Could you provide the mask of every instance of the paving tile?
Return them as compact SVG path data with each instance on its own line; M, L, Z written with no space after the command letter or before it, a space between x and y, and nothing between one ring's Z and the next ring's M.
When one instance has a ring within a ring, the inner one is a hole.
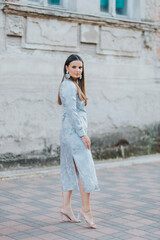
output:
M150 233L155 233L153 232L159 231L160 227L160 223L159 222L159 227L156 227L156 228L152 226L147 226L149 227L145 230Z
M62 240L66 239L73 240L87 240L91 239L106 240L160 240L160 232L159 228L160 216L160 206L159 202L160 196L160 182L159 178L160 174L160 163L152 163L119 168L97 170L97 175L101 190L102 191L91 194L91 206L94 218L97 225L97 229L90 229L83 223L70 223L61 221L59 211L61 207L61 195L60 176L58 175L13 180L0 182L0 240L53 240ZM72 195L72 206L76 216L81 206L81 202L80 193L75 191Z
M160 230L155 232L153 233L160 236Z
M52 234L51 238L53 239L50 240L54 239L53 240L57 239L57 236L62 237L65 239L67 239L72 240L70 239L75 240L79 240L79 238L77 237L75 237L69 234L67 234L64 232L55 232L55 234ZM45 240L47 239L45 238L44 238ZM49 240L48 237L47 240ZM53 235L53 238L52 237Z
M98 240L117 240L110 235L107 236L99 237ZM118 240L118 239L117 239ZM120 239L119 240L120 240Z
M3 226L8 227L14 227L20 224L18 223L20 222L14 221L6 221L2 223Z
M97 231L100 232L105 233L107 235L111 235L115 233L119 232L119 231L112 228L110 228L104 227L106 228L102 227L100 228L98 228Z
M23 240L24 238L28 238L31 236L29 234L20 232L19 234L12 234L8 236L10 237L17 240Z
M142 236L146 234L147 232L142 230L136 229L132 229L125 232L132 234L136 236Z
M1 236L0 240L1 239L2 240L16 240L7 236Z
M151 225L157 222L147 219L143 218L142 218L139 220L138 221L146 225Z
M127 239L129 240L147 240L145 238L139 237L134 237L132 238Z
M28 230L24 232L30 235L30 236L34 236L44 234L48 233L47 232L43 230L39 229L30 229L32 230Z
M3 235L7 235L6 236L10 234L18 232L19 231L12 228L6 227L2 229L0 229L0 233Z
M97 231L95 229L91 229L90 231L83 233L84 236L89 237L94 239L98 239L98 238L106 235L106 233Z
M47 232L53 232L61 230L62 229L55 226L53 226L49 225L51 226L47 226L40 228L43 230Z
M141 236L145 239L150 240L160 240L159 236L152 234L148 234Z
M38 237L30 237L32 236L22 239L24 240L42 240Z

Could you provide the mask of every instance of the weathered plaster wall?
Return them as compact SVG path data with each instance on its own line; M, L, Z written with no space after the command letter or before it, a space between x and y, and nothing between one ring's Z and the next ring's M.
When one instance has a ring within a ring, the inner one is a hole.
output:
M95 0L83 1L82 3L82 0L78 0L76 1L77 3L77 9L76 7L77 12L89 14L99 14L100 10L100 7L99 0Z
M159 21L159 0L146 0L145 7L145 19L150 21L157 22Z
M59 84L62 78L63 72L63 65L67 57L74 52L81 55L85 63L87 93L89 99L87 108L89 127L89 136L93 136L110 135L117 132L121 132L125 137L125 132L130 131L130 138L135 128L138 132L150 126L160 122L160 90L159 86L160 82L160 32L159 28L151 25L109 20L105 20L101 18L80 16L73 14L62 13L58 18L58 12L45 11L15 6L2 6L4 7L0 12L0 35L3 36L0 40L0 135L0 153L2 160L4 155L8 153L18 155L35 152L40 153L47 149L54 157L54 151L59 145L59 132L61 124L61 120L62 108L57 105L57 95ZM156 20L147 15L149 20Z

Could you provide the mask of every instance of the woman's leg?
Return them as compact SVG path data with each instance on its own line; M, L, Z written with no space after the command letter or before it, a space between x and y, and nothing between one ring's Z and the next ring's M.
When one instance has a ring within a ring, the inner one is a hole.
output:
M90 205L90 193L86 193L84 190L81 179L79 181L79 185L80 191L82 202L82 210L86 215L87 213L87 215L91 221L92 222L93 222L93 218Z
M87 193L84 191L81 179L79 181L79 185L80 191L82 202L82 210L85 212L91 211L90 204L90 193Z
M62 209L64 209L68 211L69 211L69 212L71 215L72 219L76 219L72 210L71 203L72 190L70 190L68 191L62 192L62 198L63 200ZM74 158L73 160L76 172L78 171L75 163Z
M85 212L91 212L90 205L90 193L86 193L83 188L83 186L80 178L79 180L79 185L80 191L82 202L82 211ZM75 167L76 172L78 172L78 170L75 163L74 158L73 160Z
M84 190L83 185L81 179L79 179L79 185L80 191L82 202L82 210L86 215L87 213L87 218L88 216L90 220L88 221L92 224L89 225L93 228L96 228L96 226L93 222L93 218L90 205L90 193L86 193ZM74 159L73 160L76 172L78 173L78 170L76 165Z
M67 210L71 210L71 202L72 190L69 191L63 192L62 191L62 195L63 203L62 208Z
M64 213L65 212L69 217L69 218L75 222L76 221L77 223L77 220L72 210L71 204L71 200L72 190L68 191L62 192L62 196L63 202L61 211Z
M68 191L62 192L62 196L63 202L62 208L66 209L67 210L71 210L71 202L72 190ZM74 158L73 159L73 160L76 172L78 171L75 163Z
M84 190L83 185L81 179L79 179L79 184L80 192L82 200L82 207L80 211L79 212L80 215L83 216L84 220L85 218L85 221L90 227L95 229L96 228L96 224L93 222L93 218L90 205L90 193L86 193Z

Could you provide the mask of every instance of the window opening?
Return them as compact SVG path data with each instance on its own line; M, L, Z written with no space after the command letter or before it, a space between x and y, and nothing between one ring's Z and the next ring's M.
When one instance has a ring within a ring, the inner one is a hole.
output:
M127 15L127 1L129 0L116 0L116 14L121 15Z
M60 0L48 0L48 3L51 5L60 5Z
M101 0L100 3L100 10L104 12L108 12L109 10L109 0Z

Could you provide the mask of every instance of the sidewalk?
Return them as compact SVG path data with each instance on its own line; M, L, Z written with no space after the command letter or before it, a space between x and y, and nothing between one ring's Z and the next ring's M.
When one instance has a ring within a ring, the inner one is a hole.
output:
M131 157L124 159L123 158L104 160L94 160L96 169L110 168L119 167L132 166L130 165L138 164L149 163L160 162L160 154L156 154L152 155L148 155L135 157ZM58 166L52 166L54 167L50 167L30 168L25 168L16 170L0 171L0 180L7 180L21 178L28 178L38 176L45 176L49 175L58 174L60 173L60 167Z
M94 220L97 225L97 229L90 229L83 223L77 223L61 222L59 212L61 205L61 191L59 171L59 167L53 167L53 169L40 169L29 174L29 170L20 170L22 174L8 172L7 179L0 173L1 178L6 181L0 181L0 240L62 240L66 239L71 240L86 240L93 239L106 240L110 239L115 240L160 240L160 159L159 155L152 155L135 158L131 158L127 160L111 161L107 161L95 162L97 175L101 191L92 193L91 196L91 204ZM81 200L79 192L73 192L72 199L72 207L76 216L81 204Z

